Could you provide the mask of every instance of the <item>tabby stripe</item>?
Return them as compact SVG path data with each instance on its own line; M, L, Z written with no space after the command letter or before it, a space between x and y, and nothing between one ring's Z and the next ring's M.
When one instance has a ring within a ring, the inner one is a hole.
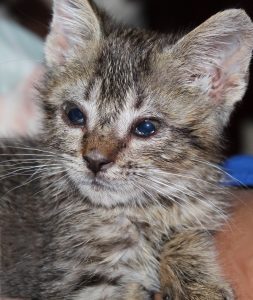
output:
M91 287L93 286L105 284L112 285L116 286L117 285L120 278L119 276L114 278L110 278L104 275L98 274L86 274L82 276L81 277L79 281L72 290L72 292L75 292L84 288L85 287Z

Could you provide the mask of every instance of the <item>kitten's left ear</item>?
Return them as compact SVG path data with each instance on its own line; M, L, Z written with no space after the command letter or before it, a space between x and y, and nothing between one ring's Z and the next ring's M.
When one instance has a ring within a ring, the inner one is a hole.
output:
M248 70L253 48L253 23L245 12L239 9L230 9L216 14L178 41L176 45L171 49L172 58L177 61L184 77L184 83L193 86L198 86L203 93L208 94L209 99L215 106L224 107L229 114L236 102L242 99L246 89L248 81Z
M50 32L46 42L45 52L47 65L52 66L59 65L65 62L66 60L75 55L75 53L80 48L88 51L91 47L99 41L101 36L101 30L98 16L92 7L92 6L88 0L54 0L53 13L53 19Z

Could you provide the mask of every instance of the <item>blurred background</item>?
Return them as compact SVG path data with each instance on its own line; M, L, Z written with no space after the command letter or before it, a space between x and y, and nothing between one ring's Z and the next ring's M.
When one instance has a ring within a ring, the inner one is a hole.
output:
M198 25L214 13L227 8L244 8L253 19L253 0L222 0L216 1L210 0L206 1L196 0L179 0L175 1L161 0L95 0L100 6L106 6L109 11L113 9L113 14L127 22L162 32L179 31L189 30ZM48 32L51 15L51 0L1 0L0 9L0 18L14 22L26 30L27 44L21 46L18 51L18 37L22 44L25 39L20 32L17 34L17 28L8 35L8 42L14 47L16 52L12 53L12 57L5 58L0 49L0 63L2 75L6 78L6 72L19 73L21 69L18 65L22 62L19 58L22 51L26 53L26 62L31 61L36 64L43 60L42 48L44 39ZM238 153L245 154L253 154L253 76L251 76L249 88L247 93L243 102L239 104L226 131L226 135L228 142L227 155L233 155ZM3 46L3 37L4 33L3 23L0 22L0 46ZM0 86L3 81L0 75ZM20 80L20 75L16 80Z

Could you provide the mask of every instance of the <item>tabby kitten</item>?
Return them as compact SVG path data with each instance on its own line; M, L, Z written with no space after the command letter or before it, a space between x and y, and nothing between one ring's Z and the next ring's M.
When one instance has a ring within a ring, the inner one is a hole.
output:
M216 14L183 38L118 26L87 0L55 0L52 27L46 43L46 74L40 89L40 96L45 112L44 133L28 146L17 144L2 147L2 172L6 175L0 187L1 197L1 295L36 300L152 299L157 292L165 299L200 299L211 300L234 299L233 293L222 277L216 262L213 234L226 219L227 192L220 183L221 173L217 165L220 160L219 149L222 142L222 131L236 102L240 101L246 91L248 70L253 44L253 25L244 11L233 9Z

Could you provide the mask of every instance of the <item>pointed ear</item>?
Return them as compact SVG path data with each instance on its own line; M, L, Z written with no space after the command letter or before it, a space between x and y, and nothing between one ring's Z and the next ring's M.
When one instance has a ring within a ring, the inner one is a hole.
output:
M64 63L67 59L73 55L76 50L80 48L84 49L90 47L95 43L99 41L101 34L101 30L98 17L92 7L88 0L54 0L53 13L53 18L49 35L46 42L45 52L47 65L50 66L58 65Z
M244 11L239 9L232 9L218 13L210 18L194 30L178 41L171 51L173 59L178 62L186 79L186 84L200 88L201 92L207 95L214 105L224 106L228 109L232 110L233 106L237 101L241 100L246 90L248 78L248 70L253 48L253 23Z

